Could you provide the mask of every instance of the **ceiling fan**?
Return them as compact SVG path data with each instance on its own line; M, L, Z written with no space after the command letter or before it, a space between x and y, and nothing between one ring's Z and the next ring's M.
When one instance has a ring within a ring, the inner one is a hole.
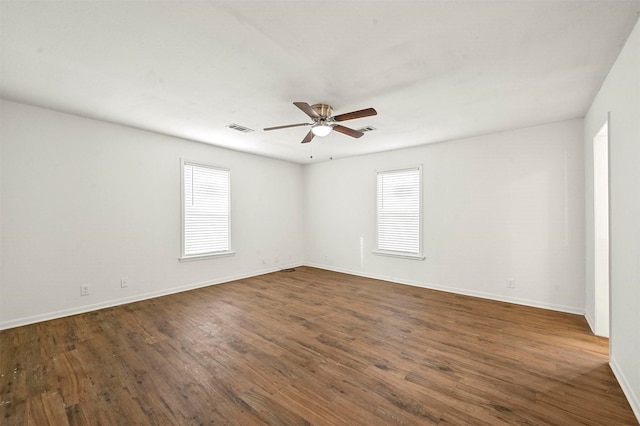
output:
M295 105L312 119L313 123L301 123L265 128L262 130L267 131L302 126L311 126L311 128L301 143L308 143L316 136L326 136L333 130L355 138L361 137L365 133L341 125L336 123L348 120L377 115L377 111L373 108L369 108L338 115L332 116L333 111L331 106L324 104L318 104L310 105L304 102L294 102Z

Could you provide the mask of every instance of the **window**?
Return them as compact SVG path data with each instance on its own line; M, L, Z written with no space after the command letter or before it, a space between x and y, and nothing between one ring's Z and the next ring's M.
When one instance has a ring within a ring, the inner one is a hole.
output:
M230 170L198 163L182 161L182 249L181 260L231 254L230 239Z
M376 254L422 259L421 222L421 166L406 169L383 171L377 172L377 245Z

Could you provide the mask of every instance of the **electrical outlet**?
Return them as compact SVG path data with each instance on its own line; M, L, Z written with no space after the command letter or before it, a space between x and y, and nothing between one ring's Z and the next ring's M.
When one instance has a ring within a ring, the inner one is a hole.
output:
M128 287L129 283L129 279L127 278L121 278L120 282L121 288L125 288Z
M279 257L276 256L274 260L274 261L276 264L279 263Z
M90 289L89 285L88 285L84 284L86 285L81 285L80 290L80 295L83 296L88 296L90 293Z
M507 288L515 288L515 280L507 280L507 285L506 283Z

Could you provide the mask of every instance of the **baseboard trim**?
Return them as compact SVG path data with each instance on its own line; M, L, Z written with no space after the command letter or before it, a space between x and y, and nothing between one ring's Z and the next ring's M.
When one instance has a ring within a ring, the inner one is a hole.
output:
M400 284L408 285L446 292L475 297L491 300L556 311L580 315L585 315L584 309L576 307L541 302L533 300L507 297L500 295L475 291L454 287L444 286L431 283L427 283L410 280L398 279L399 278L364 273L357 271L348 270L327 265L308 263L304 263L307 266L368 278L382 280Z
M596 334L595 329L595 322L594 320L588 311L585 310L585 318L593 334Z
M271 273L284 269L305 266L374 279L382 280L400 284L442 291L493 300L575 314L585 315L590 326L593 331L591 318L587 316L583 310L574 307L537 302L530 300L504 297L504 296L433 284L380 275L369 274L321 264L309 263L282 265L278 267L270 266L266 268L248 273L218 278L213 280L190 284L142 294L124 298L114 299L98 303L57 311L0 322L0 330L22 326L102 309L145 300L200 288Z
M41 314L0 322L0 330L3 330L17 327L51 320L98 310L141 301L205 287L257 276L279 271L285 269L303 266L300 264L291 264L278 267L269 267L253 272L223 277L212 280L180 286L123 298L113 299L107 301Z
M609 364L613 373L616 378L626 397L637 420L640 424L640 396L636 395L632 387L622 371L613 357L610 356L610 360Z

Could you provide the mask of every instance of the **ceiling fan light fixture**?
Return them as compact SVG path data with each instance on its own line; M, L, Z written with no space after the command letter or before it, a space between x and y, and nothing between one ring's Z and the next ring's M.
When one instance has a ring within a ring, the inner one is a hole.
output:
M327 122L323 120L316 123L318 124L313 125L311 129L312 133L316 136L322 137L326 136L331 132L332 128L332 126L326 123Z

